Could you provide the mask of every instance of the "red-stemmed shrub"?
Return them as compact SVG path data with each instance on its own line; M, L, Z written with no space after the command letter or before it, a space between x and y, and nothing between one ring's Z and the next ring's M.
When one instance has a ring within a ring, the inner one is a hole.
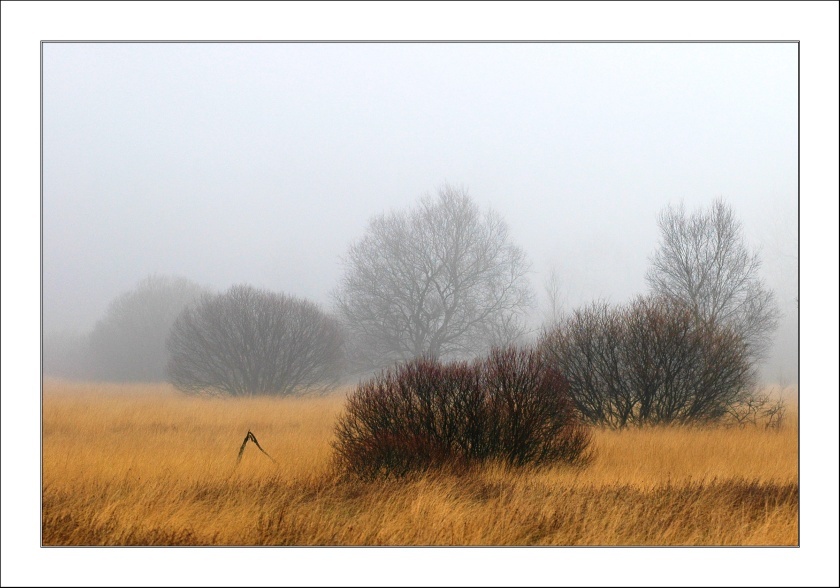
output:
M420 358L379 373L359 386L349 397L344 412L337 423L334 447L340 468L364 478L392 475L398 476L432 467L459 467L493 459L517 465L563 462L582 465L588 459L589 431L580 424L568 391L568 385L560 373L546 363L536 350L493 349L488 357L471 363L463 362L443 363L426 358Z

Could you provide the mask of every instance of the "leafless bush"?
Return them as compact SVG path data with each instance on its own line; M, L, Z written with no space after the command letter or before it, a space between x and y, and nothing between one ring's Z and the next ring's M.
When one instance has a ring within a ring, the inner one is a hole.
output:
M286 395L332 386L341 374L343 358L343 333L337 321L324 313L313 303L290 296L256 289L249 286L234 286L224 294L204 296L197 306L186 309L176 320L168 341L170 356L168 367L170 382L184 392L222 393L233 396L269 395Z
M689 308L663 297L641 297L624 307L611 307L603 303L596 303L576 311L541 336L540 346L544 354L569 380L571 396L586 422L617 428L633 425L710 422L721 420L735 404L741 401L755 379L746 343L733 329L719 325L709 325L697 320Z
M403 475L409 472L443 465L460 466L489 459L499 459L514 465L541 464L554 462L585 463L591 435L579 422L562 375L547 365L536 351L511 348L492 350L488 358L471 363L461 362L442 363L428 358L420 358L379 373L359 386L348 398L345 410L337 425L334 447L341 468L365 478L381 475Z
M494 456L500 456L513 465L540 464L561 461L573 463L585 457L585 451L590 441L589 431L581 426L568 390L568 383L560 371L550 365L538 351L511 348L493 349L490 355L477 366L483 375L483 384L487 391L489 409L488 440Z

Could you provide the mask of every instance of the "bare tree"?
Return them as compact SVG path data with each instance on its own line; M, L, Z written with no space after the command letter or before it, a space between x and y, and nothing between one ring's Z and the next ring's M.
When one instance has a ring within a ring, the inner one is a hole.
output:
M735 217L731 207L719 199L714 202L708 211L699 211L687 217L683 204L678 207L669 206L660 213L658 223L661 233L660 245L652 257L647 281L653 292L682 302L690 308L696 318L709 325L728 325L743 337L754 360L762 359L766 353L780 316L773 292L766 287L758 274L761 263L758 254L750 251L745 242L741 223Z
M334 298L337 311L349 330L357 364L361 369L374 369L387 366L394 362L424 356L432 358L465 358L486 351L492 346L514 343L527 331L522 318L533 298L526 276L528 265L524 252L508 241L508 225L491 210L482 213L465 190L446 185L438 190L437 198L423 197L416 208L406 212L385 214L373 218L364 237L352 245L344 262L344 275Z
M208 290L182 277L151 275L140 282L133 290L123 293L112 301L105 316L96 324L90 336L90 359L94 377L119 381L165 381L167 356L166 340L175 318L185 308Z
M238 396L267 395L286 395L329 388L336 383L342 372L343 352L343 334L339 322L326 314L314 303L283 294L278 294L242 285L230 288L226 293L204 296L198 305L185 309L174 323L167 345L170 353L168 368L169 380L181 391Z

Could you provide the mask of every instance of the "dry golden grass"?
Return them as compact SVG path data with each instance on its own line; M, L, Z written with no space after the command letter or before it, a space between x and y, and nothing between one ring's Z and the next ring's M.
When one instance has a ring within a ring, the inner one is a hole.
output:
M342 479L330 470L332 427L343 406L342 394L298 399L207 399L182 396L168 386L66 383L47 379L43 395L43 483L42 540L44 545L796 545L798 541L798 434L795 414L790 412L782 430L668 428L594 433L595 460L585 469L558 468L512 470L493 463L461 475L439 472L373 483ZM252 430L265 450L280 463L274 464L249 443L237 468L236 455L247 430Z

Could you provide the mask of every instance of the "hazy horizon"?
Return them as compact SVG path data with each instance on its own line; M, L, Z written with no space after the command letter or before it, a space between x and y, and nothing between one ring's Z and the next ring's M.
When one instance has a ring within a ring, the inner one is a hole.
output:
M689 212L724 197L742 222L750 245L762 251L764 277L784 314L764 376L792 381L798 377L798 80L796 43L96 43L44 43L43 48L43 331L87 331L103 316L110 301L150 274L182 276L220 291L240 282L304 297L329 307L329 294L341 276L340 258L376 213L406 209L445 182L463 185L482 208L492 208L508 222L511 241L524 248L532 264L531 283L540 301L531 318L536 326L546 311L544 281L556 270L566 310L602 298L618 304L647 291L644 275L658 239L656 216L666 205L684 202Z

